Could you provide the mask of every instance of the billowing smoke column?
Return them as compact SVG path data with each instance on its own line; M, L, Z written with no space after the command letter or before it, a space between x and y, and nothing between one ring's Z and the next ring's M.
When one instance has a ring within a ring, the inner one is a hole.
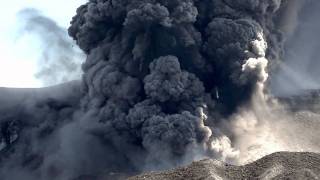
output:
M265 55L265 49L264 39L268 38L271 44L279 43L276 35L271 37L268 27L273 25L268 22L281 3L279 1L226 1L215 1L158 1L134 1L130 2L114 1L91 1L78 9L78 14L73 20L72 25L69 30L70 35L76 40L79 45L89 56L84 66L85 76L85 81L90 93L93 79L90 74L99 67L108 65L102 65L103 62L132 78L140 79L140 84L150 71L149 64L157 58L170 55L176 57L179 61L181 68L195 75L203 84L206 93L219 91L221 104L226 107L226 111L232 111L242 101L249 97L255 82L255 77L254 73L248 77L242 77L242 66L247 59ZM269 48L268 56L273 59L276 50ZM254 48L257 41L261 42L264 47ZM141 87L145 84L135 85ZM238 92L233 92L236 87Z
M80 105L56 106L56 98L53 103L43 102L46 112L54 112L56 118L53 124L42 131L45 135L39 133L36 124L19 131L26 136L32 132L32 137L20 138L20 145L12 145L11 151L6 154L8 164L0 168L4 178L15 179L30 177L29 179L71 179L84 174L95 174L103 172L135 171L154 170L168 168L208 156L226 159L231 156L237 154L230 145L230 139L223 138L218 126L222 119L226 119L242 105L250 103L253 96L257 94L263 97L264 85L268 78L267 67L273 68L281 55L281 33L274 29L274 20L282 0L111 0L92 0L77 9L77 14L73 19L68 33L88 56L82 67L84 73L81 87L82 91ZM230 146L230 152L223 151L221 146ZM25 159L20 161L9 161L10 153L14 154L11 159ZM39 118L37 113L29 114L30 118ZM33 105L27 104L23 111L28 111ZM46 114L39 119L46 123ZM22 114L18 119L26 118ZM69 113L64 113L67 106ZM14 146L19 147L13 152ZM70 115L70 108L74 111ZM7 141L6 146L11 145ZM30 158L24 154L30 154Z
M167 163L179 164L185 155L190 155L195 150L203 155L211 151L212 132L215 121L219 121L218 117L225 116L233 112L241 104L246 103L257 89L262 90L263 83L267 80L266 70L268 62L266 57L274 61L278 54L277 49L267 48L267 41L274 44L278 43L281 39L277 33L270 29L273 25L271 20L282 2L278 0L244 1L231 1L209 0L205 1L185 0L137 0L131 1L91 0L77 10L77 15L73 18L69 33L77 42L81 49L87 53L88 57L83 66L84 73L83 82L83 88L86 95L82 102L83 111L91 114L86 121L96 121L106 128L98 128L107 140L112 141L119 151L131 146L140 148L145 152L146 160L154 163L161 167ZM114 137L125 140L124 144L118 145ZM93 128L92 133L98 130Z

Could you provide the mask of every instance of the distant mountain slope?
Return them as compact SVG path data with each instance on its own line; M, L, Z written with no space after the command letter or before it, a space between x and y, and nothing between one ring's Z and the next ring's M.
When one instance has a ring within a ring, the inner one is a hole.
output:
M8 109L11 107L24 104L31 100L34 101L40 101L46 99L50 99L48 98L64 101L77 101L80 97L80 81L73 81L55 86L54 86L43 88L10 88L0 87L0 112L4 109Z
M301 94L296 94L284 97L279 97L280 102L281 102L288 105L288 106L291 110L296 111L306 110L316 112L320 112L320 90L314 89L310 89L312 90L306 90L299 93Z

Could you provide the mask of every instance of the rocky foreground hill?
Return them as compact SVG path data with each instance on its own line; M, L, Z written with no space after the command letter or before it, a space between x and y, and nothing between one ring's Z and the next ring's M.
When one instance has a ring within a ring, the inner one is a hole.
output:
M149 173L129 178L127 180L187 180L185 179L195 180L265 180L316 180L320 179L320 154L312 153L299 153L279 152L266 156L261 159L249 164L242 166L233 166L216 160L210 159L195 162L188 166L162 172Z

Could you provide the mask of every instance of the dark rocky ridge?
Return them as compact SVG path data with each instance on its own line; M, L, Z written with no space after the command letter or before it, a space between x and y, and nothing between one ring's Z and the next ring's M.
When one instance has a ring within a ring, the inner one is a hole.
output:
M289 108L293 111L310 110L308 111L316 112L320 112L320 90L312 89L301 92L301 94L296 94L285 97L280 97L278 98L281 103L286 104L288 105L288 109Z

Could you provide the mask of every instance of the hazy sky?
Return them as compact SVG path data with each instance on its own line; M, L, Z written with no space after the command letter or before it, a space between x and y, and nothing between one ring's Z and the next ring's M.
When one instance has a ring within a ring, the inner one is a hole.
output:
M21 9L28 8L34 8L40 10L45 15L57 22L61 27L67 28L72 17L75 13L77 7L87 1L85 0L11 0L5 2L0 12L0 87L43 87L42 82L36 79L33 75L38 71L37 62L39 58L39 54L38 54L40 46L36 38L27 35L18 38L19 22L16 15Z

